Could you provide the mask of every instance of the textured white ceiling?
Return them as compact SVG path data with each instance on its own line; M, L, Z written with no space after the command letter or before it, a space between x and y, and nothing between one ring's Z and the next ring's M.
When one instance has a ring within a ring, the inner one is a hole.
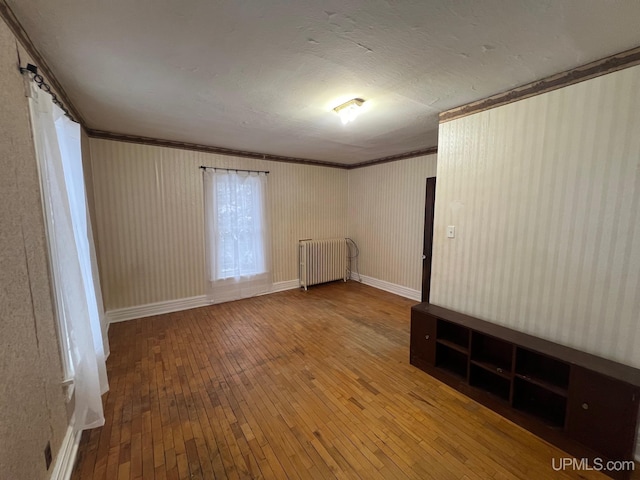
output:
M264 153L351 164L437 145L437 116L440 112L640 45L640 0L478 0L456 1L432 0L401 1L237 0L6 0L46 61L92 129ZM331 108L355 96L366 99L366 111L353 123L343 126Z

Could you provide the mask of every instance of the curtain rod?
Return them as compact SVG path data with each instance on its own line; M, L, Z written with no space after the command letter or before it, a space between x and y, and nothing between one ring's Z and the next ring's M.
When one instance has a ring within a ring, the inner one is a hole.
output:
M38 87L51 95L52 99L52 102L60 108L68 118L77 123L78 123L69 112L62 102L58 99L56 94L52 90L49 84L44 81L44 77L38 73L38 67L32 64L28 63L26 67L18 67L21 74L26 74L30 75L31 80L35 82Z
M267 175L271 172L267 171L248 170L238 169L234 169L226 168L214 167L200 166L199 168L203 170L209 169L218 170L238 172L259 173L263 173Z

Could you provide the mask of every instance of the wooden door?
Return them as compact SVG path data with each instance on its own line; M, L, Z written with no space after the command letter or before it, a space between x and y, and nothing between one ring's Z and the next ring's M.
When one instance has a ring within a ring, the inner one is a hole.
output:
M429 302L430 287L431 279L432 249L434 224L433 226L435 201L436 177L431 177L426 179L425 217L424 228L423 253L423 262L422 293L422 302Z
M436 339L437 318L425 313L417 311L413 308L411 315L410 352L410 363L420 365L425 363L431 366L435 366Z
M627 460L633 457L634 441L636 434L636 422L640 401L640 394L637 387L580 367L572 366L569 384L567 420L567 430L570 436L584 445L604 454L611 460Z

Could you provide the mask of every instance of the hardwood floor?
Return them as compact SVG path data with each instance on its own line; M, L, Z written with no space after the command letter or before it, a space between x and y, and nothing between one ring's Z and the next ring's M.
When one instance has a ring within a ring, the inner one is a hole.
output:
M408 364L410 307L415 302L353 282L316 286L306 292L295 290L230 303L110 325L111 355L107 363L111 390L104 396L106 425L84 433L72 479L238 479L242 478L343 479L492 479L607 478L596 472L554 472L551 461L567 455Z

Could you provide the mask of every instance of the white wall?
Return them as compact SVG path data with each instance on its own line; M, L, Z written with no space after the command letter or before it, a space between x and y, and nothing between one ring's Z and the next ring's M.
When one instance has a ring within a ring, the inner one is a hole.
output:
M347 233L347 171L342 169L249 159L97 139L91 139L93 190L95 200L97 245L105 308L112 310L205 295L204 225L202 175L199 165L269 171L269 201L272 224L274 282L296 281L298 277L297 243L299 239L344 237Z
M529 99L445 123L440 125L431 302L640 368L640 176L640 65ZM456 239L446 239L445 226L456 225Z
M428 155L404 160L349 170L349 235L357 244L360 250L359 263L359 271L365 277L365 282L419 300L421 295L426 178L436 176L436 155Z

